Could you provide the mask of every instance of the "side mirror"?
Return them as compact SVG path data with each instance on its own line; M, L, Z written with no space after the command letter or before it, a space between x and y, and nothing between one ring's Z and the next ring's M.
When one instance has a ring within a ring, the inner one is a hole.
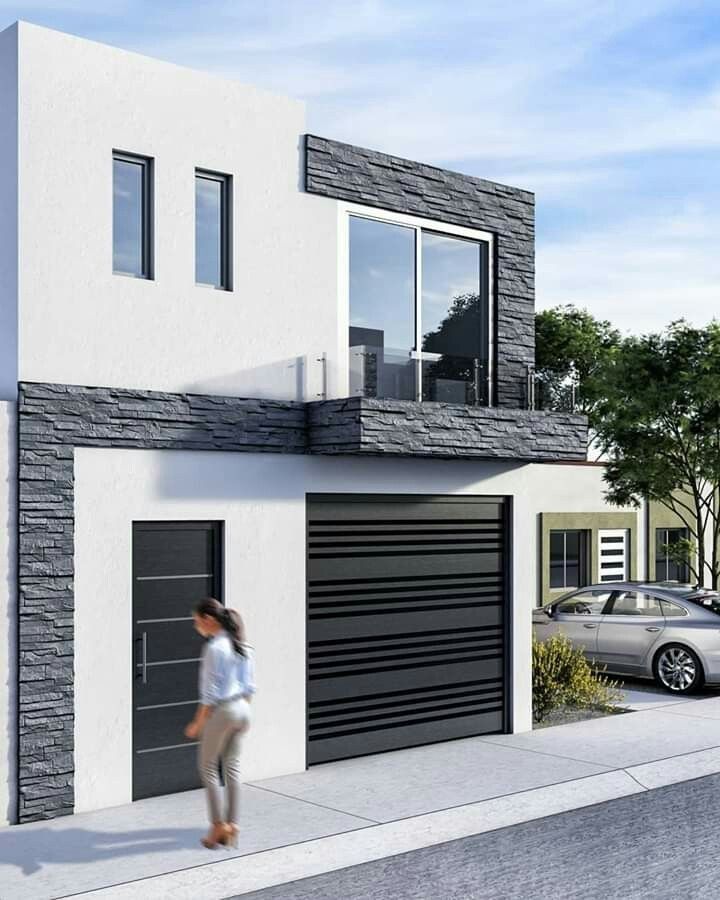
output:
M544 611L548 618L553 618L554 614L554 607L552 606L548 606L544 608Z

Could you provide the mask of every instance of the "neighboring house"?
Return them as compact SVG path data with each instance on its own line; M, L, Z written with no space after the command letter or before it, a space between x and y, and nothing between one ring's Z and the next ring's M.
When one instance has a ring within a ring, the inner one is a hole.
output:
M446 739L531 728L531 609L538 599L542 529L595 531L578 514L612 515L602 499L600 467L586 464L586 421L577 415L526 410L527 371L534 359L534 198L525 191L306 134L303 105L256 89L22 23L0 33L0 502L8 528L0 532L0 619L8 630L0 651L0 819L25 822L197 786L194 745L181 735L194 703L200 642L190 627L191 605L211 593L242 611L257 658L256 722L244 745L248 779L299 771L313 763ZM573 538L563 539L563 580L573 580ZM630 527L623 518L603 518L597 527L617 533Z
M540 545L541 551L539 603L551 602L574 588L600 582L632 579L687 582L692 580L691 568L672 559L668 552L668 546L692 536L681 518L661 503L644 501L637 509L619 509L608 506L602 509L595 505L596 511L543 513L540 517ZM601 476L603 464L596 464L598 475L598 499L603 495ZM711 553L711 541L709 533L706 542L707 552Z

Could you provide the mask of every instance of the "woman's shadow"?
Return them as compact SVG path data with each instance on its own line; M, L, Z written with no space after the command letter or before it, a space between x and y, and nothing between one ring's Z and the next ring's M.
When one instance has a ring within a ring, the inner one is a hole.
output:
M0 830L0 871L4 865L17 866L26 876L36 873L46 865L83 864L136 855L200 848L197 828L154 828L120 832L106 832L81 828L43 828L28 830L18 826Z

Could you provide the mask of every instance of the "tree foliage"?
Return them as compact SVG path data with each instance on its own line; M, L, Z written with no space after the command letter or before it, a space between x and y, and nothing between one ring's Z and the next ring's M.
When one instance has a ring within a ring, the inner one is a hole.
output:
M588 376L586 389L591 406L591 422L596 438L608 460L605 475L609 501L617 505L637 505L643 497L660 503L678 515L691 533L690 545L697 550L697 564L691 567L697 582L716 589L720 567L717 550L720 527L717 498L720 487L720 322L699 329L679 320L660 333L623 339ZM709 557L705 550L705 534L711 539Z
M587 311L571 305L563 305L536 313L536 370L542 394L542 405L549 408L562 408L568 405L567 398L570 388L574 387L576 405L580 412L591 413L596 397L589 392L589 379L597 373L611 357L622 341L620 332L607 321L597 319Z

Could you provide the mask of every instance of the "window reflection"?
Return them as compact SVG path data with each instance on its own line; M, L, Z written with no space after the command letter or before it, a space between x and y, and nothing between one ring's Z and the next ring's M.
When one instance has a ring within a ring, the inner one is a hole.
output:
M451 403L478 404L488 402L489 309L488 302L488 250L486 242L458 238L412 227L355 216L350 216L350 391L361 396L432 400ZM422 293L418 296L416 269L421 273Z
M373 397L387 397L399 399L416 399L416 362L410 354L415 348L415 232L411 228L352 216L350 220L350 368L351 392Z
M212 286L218 288L230 289L230 259L229 255L230 239L230 176L196 170L195 185L195 261L196 283Z
M145 162L124 158L113 158L113 268L115 272L142 277L146 274L144 256L144 190Z
M481 279L486 268L485 254L486 244L424 231L422 235L422 314L424 363L423 368L423 399L472 404L486 401L487 366L486 345L487 304Z

